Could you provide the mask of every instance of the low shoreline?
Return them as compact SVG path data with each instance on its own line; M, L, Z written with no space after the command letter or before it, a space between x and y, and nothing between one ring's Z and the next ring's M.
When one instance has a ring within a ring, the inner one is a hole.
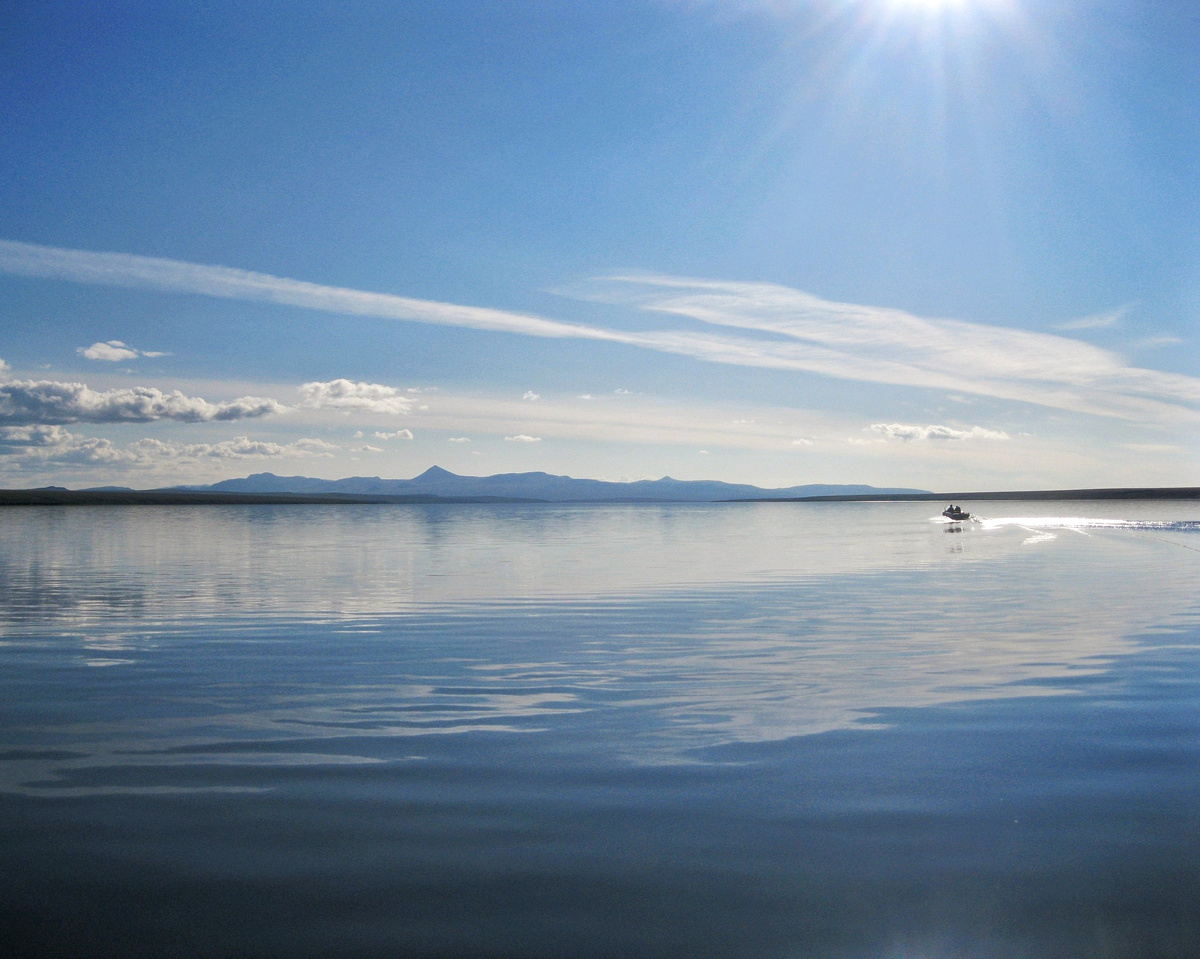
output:
M444 497L427 494L372 495L362 494L244 493L174 490L78 490L44 489L0 490L0 506L94 506L98 505L129 506L160 505L169 506L192 505L350 505L373 504L470 504L546 502L498 497Z
M1031 501L1068 500L1091 501L1118 500L1179 500L1200 499L1200 487L1153 487L1149 488L1107 488L1052 490L949 492L939 493L865 494L792 498L757 498L746 502L907 502L968 501Z
M570 504L637 505L703 502L662 499L551 500L488 496L454 497L420 494L377 495L361 494L243 493L176 490L72 490L60 488L0 490L0 506L135 506L156 505L173 506L196 505L348 505L371 504L424 505L447 504L518 504L563 505ZM731 503L827 503L850 502L1033 501L1200 500L1200 487L1168 487L1164 488L1105 488L1091 489L926 493L829 495L805 497L762 497L713 501Z

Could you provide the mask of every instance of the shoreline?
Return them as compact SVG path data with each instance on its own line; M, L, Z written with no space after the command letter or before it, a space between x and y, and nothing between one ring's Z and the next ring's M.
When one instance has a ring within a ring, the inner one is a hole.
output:
M743 502L920 502L949 500L976 501L1030 501L1069 500L1092 501L1119 500L1181 500L1200 499L1200 487L1134 487L1130 488L1106 488L1051 490L948 492L942 493L861 494L796 498L757 498L750 500L737 500Z
M455 497L420 494L375 495L360 494L244 493L174 490L74 490L55 488L0 490L0 506L134 506L157 505L172 506L195 505L427 505L450 504L604 505L703 504L707 502L736 503L936 502L945 501L1025 501L1200 500L1200 487L1152 487L1011 491L981 491L938 493L855 494L802 497L762 497L710 501L659 499L629 499L555 500L489 496Z

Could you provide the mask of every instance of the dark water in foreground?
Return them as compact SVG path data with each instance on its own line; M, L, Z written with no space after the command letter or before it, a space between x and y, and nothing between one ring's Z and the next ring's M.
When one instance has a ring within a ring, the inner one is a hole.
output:
M949 526L929 504L779 504L659 507L247 507L11 509L0 512L0 921L9 955L560 957L1190 957L1200 949L1200 505L1174 503L973 505L990 521Z

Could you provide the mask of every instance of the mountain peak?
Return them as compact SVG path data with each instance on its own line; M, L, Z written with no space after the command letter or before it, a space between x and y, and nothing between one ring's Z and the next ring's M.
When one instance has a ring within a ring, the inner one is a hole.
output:
M436 465L434 465L413 479L418 480L441 480L449 478L457 478L457 475Z

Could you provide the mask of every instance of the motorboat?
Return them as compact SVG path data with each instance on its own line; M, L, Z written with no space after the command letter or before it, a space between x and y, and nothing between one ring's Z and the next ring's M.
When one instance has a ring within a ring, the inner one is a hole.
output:
M942 515L950 520L959 521L971 519L971 514L963 510L959 507L955 505L950 505L947 509L943 510Z

